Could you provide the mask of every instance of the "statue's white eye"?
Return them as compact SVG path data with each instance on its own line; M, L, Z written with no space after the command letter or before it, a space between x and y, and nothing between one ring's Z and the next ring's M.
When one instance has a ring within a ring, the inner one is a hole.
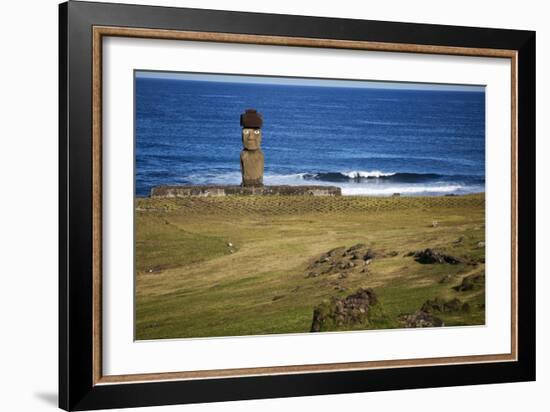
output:
M257 136L259 134L259 130L255 130L254 132Z
M249 132L248 130L244 130L243 132L246 136Z

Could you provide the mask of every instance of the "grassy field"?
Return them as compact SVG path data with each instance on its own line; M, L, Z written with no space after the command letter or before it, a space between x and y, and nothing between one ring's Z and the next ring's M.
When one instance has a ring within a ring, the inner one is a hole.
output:
M445 325L483 325L485 318L485 285L469 290L456 290L465 276L484 273L485 198L482 194L452 197L393 197L389 198L278 196L193 197L176 199L138 198L136 204L136 339L152 339L310 332L314 307L335 297L344 298L360 288L373 288L380 303L374 320L354 328L402 328L399 317L419 310L427 300L437 298L448 300L456 298L469 305L469 310L436 313ZM367 245L375 254L365 271L352 271L344 278L335 273L309 277L307 268L329 250L339 247L350 247L359 243ZM459 264L438 263L422 264L410 253L430 248L458 258Z

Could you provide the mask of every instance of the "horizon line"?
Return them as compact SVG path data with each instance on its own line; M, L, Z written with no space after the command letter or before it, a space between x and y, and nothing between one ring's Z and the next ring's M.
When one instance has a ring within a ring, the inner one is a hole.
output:
M340 88L373 89L444 91L485 92L485 85L468 85L433 83L405 82L349 79L292 77L260 75L231 74L198 73L143 70L134 70L135 79L158 79L225 83L242 84L275 85Z

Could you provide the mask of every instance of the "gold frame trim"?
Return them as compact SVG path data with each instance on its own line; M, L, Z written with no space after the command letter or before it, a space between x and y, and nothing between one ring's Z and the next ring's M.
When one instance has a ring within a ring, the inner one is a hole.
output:
M118 27L93 26L92 61L93 98L92 125L93 249L93 385L178 380L207 379L250 376L328 372L389 368L517 361L518 346L517 327L517 294L518 290L517 277L517 187L518 183L517 152L517 51L511 50L376 42L239 34ZM512 143L511 164L512 197L511 202L512 212L511 221L512 227L511 290L511 354L501 354L445 357L304 365L173 372L121 375L103 375L102 370L102 207L102 41L104 36L174 40L178 40L301 47L307 47L447 55L506 58L511 59L511 139Z

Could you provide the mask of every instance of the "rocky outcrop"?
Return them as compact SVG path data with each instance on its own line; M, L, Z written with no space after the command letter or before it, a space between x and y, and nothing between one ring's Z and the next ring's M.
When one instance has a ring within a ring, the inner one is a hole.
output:
M347 329L359 326L368 326L373 308L378 302L376 295L371 288L363 289L361 288L353 294L343 298L337 298L333 297L330 302L323 302L314 309L311 328L311 332L317 332L343 329Z
M463 278L461 284L460 284L454 288L457 291L461 292L475 290L479 290L485 286L485 273L483 272L481 273L477 273L467 276Z
M445 325L440 318L434 317L431 313L419 310L412 314L408 314L400 315L398 319L401 324L405 327L410 328L435 327L440 327Z
M405 327L409 328L428 327L439 327L444 326L444 322L433 314L436 313L445 313L468 312L470 311L470 307L468 303L463 303L460 299L456 298L445 300L437 297L436 299L428 300L422 305L421 309L411 314L403 314L398 317L398 321Z
M462 311L463 312L467 312L471 309L468 303L463 303L460 299L456 298L449 300L444 300L440 298L436 298L432 300L428 300L422 305L421 311L430 313L437 312L445 313Z
M460 263L460 260L452 256L441 253L433 250L429 248L421 251L416 251L413 255L416 261L423 264L446 263L452 264L456 264Z
M350 272L354 271L364 273L368 272L367 267L375 257L374 252L365 244L359 243L348 248L344 246L332 249L315 259L306 269L307 274L306 277L311 278L323 275L337 275L341 278L345 278Z

